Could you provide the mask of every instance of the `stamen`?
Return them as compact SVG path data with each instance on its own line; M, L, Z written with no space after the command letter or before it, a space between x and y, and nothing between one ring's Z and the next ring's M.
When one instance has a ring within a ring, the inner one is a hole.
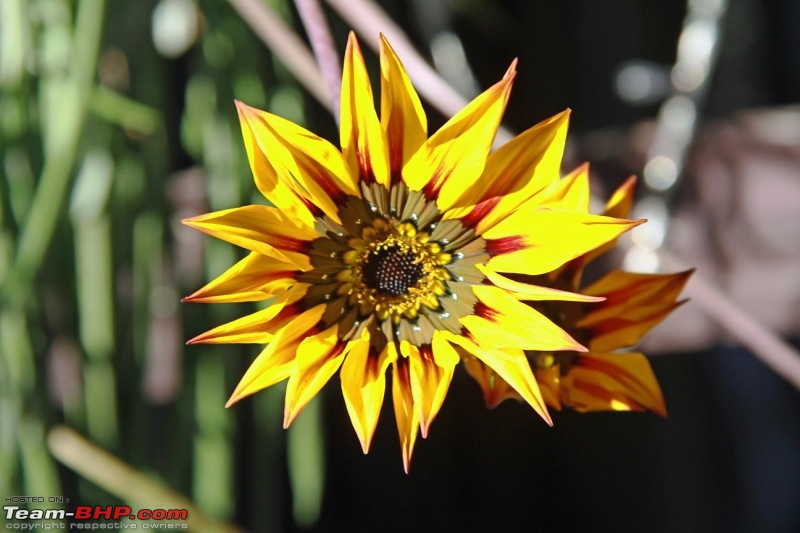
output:
M423 274L423 267L414 253L403 251L399 245L392 245L387 247L379 249L368 256L362 267L364 284L370 288L375 289L378 293L393 296L399 296L406 293L410 287L415 287Z

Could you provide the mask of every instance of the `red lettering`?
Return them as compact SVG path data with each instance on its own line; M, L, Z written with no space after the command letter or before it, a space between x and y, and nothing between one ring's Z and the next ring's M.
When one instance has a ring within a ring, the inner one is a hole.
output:
M80 505L76 507L74 518L77 520L85 520L91 518L92 514L92 507L83 505Z
M118 520L123 517L131 515L131 508L127 506L122 505L115 507L113 519Z
M104 509L100 506L95 506L93 518L96 519L102 518L107 519L111 519L113 512L113 506L106 506Z
M174 520L186 520L188 517L188 511L185 509L173 509L168 511L167 515L167 519Z

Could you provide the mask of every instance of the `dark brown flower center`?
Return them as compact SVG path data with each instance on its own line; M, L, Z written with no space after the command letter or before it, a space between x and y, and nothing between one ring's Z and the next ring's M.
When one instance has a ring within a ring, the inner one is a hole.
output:
M399 296L405 294L409 288L415 286L423 275L423 267L414 253L402 251L400 246L391 245L379 249L369 255L362 267L364 284L368 287L375 290L379 293L391 296Z

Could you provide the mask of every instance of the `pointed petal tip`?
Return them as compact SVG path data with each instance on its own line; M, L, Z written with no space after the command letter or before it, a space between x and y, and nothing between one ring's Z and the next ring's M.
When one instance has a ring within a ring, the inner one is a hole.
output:
M356 435L358 439L362 449L363 454L367 455L369 452L373 435L365 435L360 431L354 427L356 430Z
M516 68L518 64L518 58L515 57L512 61L505 74L504 77L505 78L516 74Z
M540 404L541 409L536 409L536 411L541 417L549 427L553 427L554 425L553 421L548 409L547 405L543 404Z
M585 353L589 351L589 349L583 345L575 341L574 347L569 349L579 352L584 353Z
M234 102L241 120L242 119L246 120L255 117L259 111L258 109L248 105L242 101L234 98Z
M292 414L290 410L289 410L287 405L287 409L286 407L284 413L283 428L284 430L288 429L296 416L296 414Z
M181 303L197 303L197 299L198 300L202 298L201 290L197 290L191 294L186 296L181 299Z
M554 424L546 404L542 403L539 409L536 409L536 411L542 418L549 427L553 427Z
M237 110L240 114L244 113L251 108L250 107L242 101L238 99L234 99L234 105L236 106Z
M410 470L411 456L410 454L403 453L403 466L405 474L408 475Z
M225 404L226 409L231 407L250 394L242 394L240 387L237 386Z
M430 424L428 424L420 422L420 434L423 439L427 439Z
M367 440L362 439L359 435L359 439L362 449L364 455L367 455L369 452L371 442L370 439L365 439Z
M356 36L355 32L351 30L348 34L347 45L347 50L353 49L351 50L360 52L360 47L357 36Z
M287 405L285 407L284 413L283 428L288 429L303 409L302 408L298 409Z
M196 227L196 219L200 217L202 215L196 215L198 216L184 218L180 220L181 223L187 226L192 227Z
M186 341L186 345L189 346L196 344L203 344L207 339L205 335L207 334L203 333L202 333Z

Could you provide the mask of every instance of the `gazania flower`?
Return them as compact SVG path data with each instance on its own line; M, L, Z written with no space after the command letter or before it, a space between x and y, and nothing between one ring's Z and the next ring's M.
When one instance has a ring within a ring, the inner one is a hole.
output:
M376 114L369 78L355 37L351 35L346 51L341 102L341 149L287 120L237 102L246 150L257 187L274 206L250 205L186 219L188 225L249 250L248 256L186 300L200 302L269 301L266 308L200 335L189 342L266 344L234 391L227 405L287 378L284 426L288 425L338 370L345 404L364 451L368 450L383 402L387 370L391 369L394 410L406 471L419 429L425 437L441 406L461 355L477 358L494 371L547 421L551 422L524 351L586 350L576 340L524 301L555 299L585 301L593 298L510 280L498 272L536 275L546 273L617 237L639 222L542 207L531 199L558 176L569 114L562 113L530 129L490 155L490 149L515 76L514 63L502 78L427 139L425 114L400 62L385 39L381 38L381 115Z
M574 291L600 298L597 302L537 301L531 305L552 319L572 336L588 347L589 352L567 351L555 352L538 350L527 353L547 405L560 410L563 404L579 411L636 411L649 410L666 417L666 409L660 388L648 361L642 353L622 351L635 346L646 333L682 303L676 301L692 271L668 275L642 274L614 271L587 287L581 289L581 277L586 264L611 247L612 241L546 275L527 280L546 286ZM555 181L538 197L542 204L587 212L589 199L588 167L584 165L559 182ZM466 360L467 369L482 387L487 405L493 407L507 398L520 398L515 390L491 369L478 360ZM605 215L625 217L630 210L635 179L631 178L614 193L606 206Z

